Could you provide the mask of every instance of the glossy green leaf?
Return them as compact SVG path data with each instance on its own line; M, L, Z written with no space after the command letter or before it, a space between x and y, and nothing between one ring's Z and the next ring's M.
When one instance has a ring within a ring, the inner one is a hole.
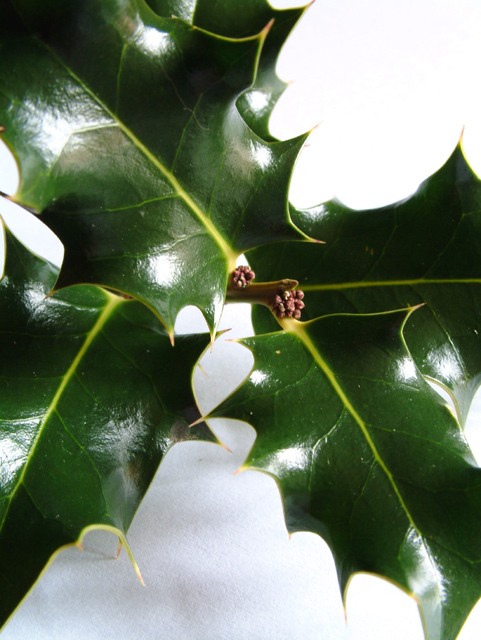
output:
M270 28L261 54L255 85L239 97L237 105L247 123L259 135L265 140L274 140L269 131L269 119L273 108L286 87L285 83L278 78L275 68L280 50L292 29L304 12L305 8L282 10L273 9L266 0L244 0L239 4L222 0L147 0L152 9L163 17L177 16L192 24L214 33L233 38L241 38L253 36L270 24Z
M219 320L229 272L234 268L237 256L248 249L276 239L300 237L291 222L287 202L288 185L294 162L306 136L288 142L266 142L250 129L236 105L239 97L256 82L259 59L268 29L244 39L225 38L194 27L180 19L159 17L143 0L84 0L81 4L28 0L7 0L0 7L0 50L9 54L0 56L0 124L6 128L3 136L18 160L22 180L14 200L41 213L41 218L65 244L65 257L57 287L81 283L99 284L131 294L153 308L171 332L178 310L189 304L200 307L212 330ZM268 53L268 70L287 28L276 35ZM252 122L264 122L262 115L250 118Z
M389 578L414 596L419 604L428 640L453 640L481 593L481 470L477 467L459 424L446 403L423 379L400 334L409 310L390 313L367 315L333 315L304 323L285 321L286 331L243 340L254 353L255 365L246 383L210 415L244 419L256 428L258 437L245 466L265 471L277 478L284 500L289 531L317 531L328 543L334 556L343 593L354 572L370 572Z
M335 200L303 212L293 212L294 219L307 234L323 240L326 244L282 243L251 252L249 258L259 280L273 280L288 277L298 280L305 293L303 319L334 313L367 313L387 311L425 303L424 307L410 317L405 332L407 344L423 374L439 382L452 393L463 423L481 378L481 183L469 167L460 144L445 165L421 185L415 194L408 199L381 209L362 211L351 210ZM276 322L262 309L254 311L257 332L277 330Z
M48 263L31 253L6 230L6 273L0 283L0 461L0 599L0 623L4 622L27 593L54 553L62 547L77 543L88 528L104 528L116 531L122 540L163 456L172 444L199 436L213 440L204 423L196 432L188 429L188 425L199 416L191 387L191 370L209 340L208 335L177 337L175 349L158 319L141 303L123 298L92 286L78 286L45 299L57 276L56 270Z

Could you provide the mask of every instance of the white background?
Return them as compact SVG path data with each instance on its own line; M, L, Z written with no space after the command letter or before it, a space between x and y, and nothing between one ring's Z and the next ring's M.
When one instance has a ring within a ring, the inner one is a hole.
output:
M348 593L346 622L331 556L323 540L312 534L296 534L289 540L284 526L282 506L275 483L268 476L250 471L236 475L256 436L248 424L216 422L214 426L232 453L213 445L192 443L177 444L168 454L130 529L129 539L147 587L141 588L125 553L115 562L116 540L108 534L94 532L85 539L85 553L73 548L59 555L2 634L2 640L60 639L257 640L421 640L423 633L415 602L391 584L371 576L355 576ZM409 195L420 181L439 168L451 153L465 124L464 147L472 167L481 174L481 96L478 88L481 57L481 2L477 0L320 0L309 9L282 53L278 73L292 83L270 121L273 133L283 139L317 126L298 163L291 187L291 199L298 207L316 204L335 194L352 207L380 206ZM197 370L194 383L201 407L207 412L248 373L253 360L246 350L221 338L202 363L208 377ZM7 202L0 205L10 226L58 262L62 251L55 243L41 238L38 228ZM234 328L227 338L250 334L249 309L239 305L226 308L222 326ZM477 457L481 460L481 402L475 402L467 432ZM0 156L0 191L15 192L15 166L4 154ZM478 638L481 627L481 607L477 607L461 633L461 640ZM199 313L182 312L176 327L179 331L205 329Z

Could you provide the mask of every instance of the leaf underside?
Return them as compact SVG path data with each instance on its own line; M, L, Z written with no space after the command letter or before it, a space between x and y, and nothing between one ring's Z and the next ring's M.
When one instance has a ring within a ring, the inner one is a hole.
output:
M209 416L246 420L256 428L258 437L245 466L268 472L277 478L284 500L289 531L309 530L320 534L328 543L334 556L343 592L352 574L365 570L389 578L414 595L419 604L428 640L453 640L481 594L481 473L465 440L462 429L446 403L431 388L417 368L401 336L402 327L410 311L365 315L332 315L304 323L290 322L291 329L242 341L254 353L255 365L246 383Z
M199 416L191 387L191 370L209 341L208 335L179 337L174 349L160 322L145 306L134 300L127 300L93 286L78 286L45 299L58 274L52 265L32 254L6 229L7 258L4 277L0 284L0 384L3 390L0 408L0 445L1 467L0 504L0 545L2 560L0 565L1 623L5 621L30 589L54 552L63 546L75 543L87 527L106 526L124 534L165 453L174 443L198 437L215 440L205 425L189 431L188 425Z

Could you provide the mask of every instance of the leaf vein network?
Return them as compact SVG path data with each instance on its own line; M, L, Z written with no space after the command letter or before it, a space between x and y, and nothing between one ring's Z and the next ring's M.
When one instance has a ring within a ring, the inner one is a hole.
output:
M106 304L96 321L64 376L43 417L38 426L37 432L30 446L30 449L15 487L12 493L12 498L21 484L27 471L29 464L41 438L45 428L49 421L51 416L56 412L58 404L64 391L73 375L76 375L76 371L83 357L88 350L95 336L106 321L112 311L119 303L122 299L115 300L113 296ZM7 517L12 502L10 500L9 504L5 511L0 527L0 530Z
M457 455L459 457L463 457L459 449L455 449L450 447L446 444L417 433L404 431L403 429L393 428L389 428L381 426L371 423L365 423L370 427L374 429L388 433L397 436L398 434L417 440L429 443L438 447L445 450L451 454ZM481 485L481 479L480 481L480 487Z
M155 257L171 251L175 247L196 237L212 237L205 231L199 231L174 240L171 244L166 245L162 249L155 252L151 252L139 254L129 254L125 253L112 256L107 256L89 257L85 259L89 262L94 262L116 260L124 258L130 258L134 259L149 258ZM207 261L202 264L207 264Z
M342 407L340 414L338 418L334 424L327 433L319 437L316 442L312 445L309 466L308 494L310 499L312 492L312 482L315 472L316 456L318 447L322 443L327 444L328 440L337 429L340 425L344 415L346 414L347 410L345 407Z
M101 490L103 495L102 482L102 477L97 465L93 459L90 453L79 441L68 427L65 421L61 415L57 408L55 412L57 416L65 431L73 441L85 455L89 461L100 481ZM106 504L106 499L104 494L104 501Z
M434 319L442 331L456 356L459 365L463 372L465 380L468 380L469 378L465 363L458 348L453 341L451 334L449 333L441 319L432 306L430 302L427 302L424 296L420 296L424 299L425 304L429 309Z
M234 262L235 255L222 234L182 186L178 180L167 168L160 159L155 156L137 137L103 102L92 89L85 84L63 60L54 52L50 46L33 36L50 54L67 72L80 86L88 95L92 97L95 101L113 121L112 126L118 126L123 132L146 158L158 169L203 225L212 237L229 262Z
M148 373L139 366L135 360L130 357L119 347L114 343L106 333L104 329L102 329L101 334L108 344L128 362L143 375L149 380L152 386L153 391L159 402L164 412L167 413L167 411L165 407L162 399L158 392L157 388L154 382L152 375Z
M417 526L406 504L393 476L379 452L373 440L365 423L351 402L338 381L336 376L324 359L308 335L307 330L303 327L297 330L296 334L303 343L321 369L327 377L341 401L357 423L373 454L375 459L385 474L392 487L403 510L412 526L417 530Z
M188 109L191 111L191 115L186 123L183 128L179 139L174 157L170 170L173 174L174 173L177 160L179 154L183 145L183 141L186 133L193 120L200 126L196 117L196 111L200 103L204 93L200 93L196 102L193 109Z

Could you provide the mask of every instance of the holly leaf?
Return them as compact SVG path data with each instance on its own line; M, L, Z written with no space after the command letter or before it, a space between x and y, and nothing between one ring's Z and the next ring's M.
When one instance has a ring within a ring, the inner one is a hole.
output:
M300 237L291 221L286 197L293 165L306 136L283 142L265 142L248 126L237 106L238 98L256 83L259 58L269 28L243 39L218 36L178 19L156 15L143 0L86 0L78 4L8 0L0 8L0 47L9 54L0 58L0 125L6 128L3 137L17 158L22 179L14 201L41 214L41 219L59 236L65 247L65 257L56 288L79 283L100 284L136 297L156 312L172 335L176 313L187 304L199 307L213 332L220 318L229 273L234 269L236 258L247 249L274 240ZM272 68L272 52L280 47L279 34L268 56Z
M481 379L481 182L469 167L460 143L445 165L421 185L415 194L405 200L380 209L358 211L350 209L338 201L330 201L306 211L292 211L293 218L307 234L323 240L325 244L299 243L281 243L250 252L249 259L259 280L274 280L288 276L299 281L299 286L305 293L303 319L335 313L369 313L386 311L424 303L423 307L409 318L404 331L408 347L422 373L448 390L452 396L463 424ZM255 309L254 321L257 332L277 330L278 326L269 313Z
M288 531L313 531L323 536L334 554L341 589L344 594L354 573L363 571L381 575L402 587L418 601L427 640L453 640L481 594L481 474L464 437L463 431L446 402L426 383L403 341L402 330L411 310L369 315L333 315L303 323L292 320L282 321L286 330L241 341L254 352L255 364L247 382L208 417L227 417L247 421L256 428L258 437L244 467L269 472L279 484L284 500Z
M191 386L192 368L209 340L207 335L179 336L173 349L168 335L156 317L141 303L123 298L93 286L78 286L45 299L58 274L52 265L30 252L6 229L6 263L4 276L0 283L0 384L2 388L0 411L0 537L2 560L0 567L1 623L5 622L25 596L54 554L60 549L80 542L84 534L93 527L115 531L130 553L125 535L136 510L166 452L174 443L198 437L215 441L204 423L194 432L187 427L199 416Z
M254 86L242 94L237 101L237 106L250 127L265 140L276 140L269 132L269 119L275 105L287 86L276 74L276 63L281 49L291 31L306 9L306 7L283 10L274 9L264 0L245 0L239 5L221 0L147 0L150 7L159 15L166 17L174 15L192 24L214 33L233 38L250 37L261 31L267 24L271 25L264 44L258 67L256 80Z

